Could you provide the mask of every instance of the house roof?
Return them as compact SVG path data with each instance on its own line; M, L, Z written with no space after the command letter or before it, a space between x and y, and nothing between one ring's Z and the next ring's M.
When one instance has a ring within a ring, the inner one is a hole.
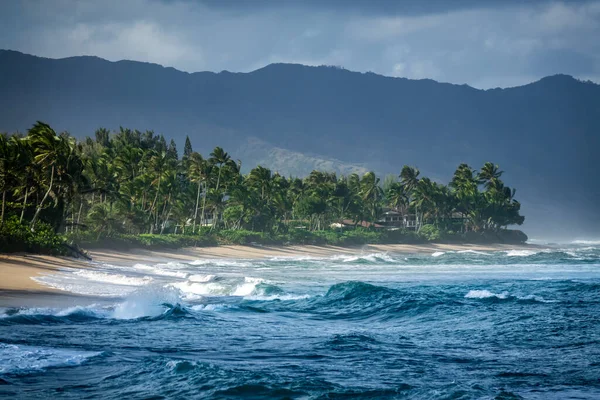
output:
M402 214L394 210L390 210L385 212L384 211L383 215L400 215Z

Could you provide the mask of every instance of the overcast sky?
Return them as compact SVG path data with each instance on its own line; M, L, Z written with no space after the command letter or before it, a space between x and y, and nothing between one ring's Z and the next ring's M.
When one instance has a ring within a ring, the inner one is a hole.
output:
M579 1L455 0L405 1L365 0L239 0L82 0L5 0L0 2L0 47L53 58L81 55L94 55L114 61L124 59L153 62L190 72L223 70L248 72L274 62L338 65L354 71L371 71L385 75L468 84L480 88L515 86L533 81L550 74L565 73L600 83L600 0Z

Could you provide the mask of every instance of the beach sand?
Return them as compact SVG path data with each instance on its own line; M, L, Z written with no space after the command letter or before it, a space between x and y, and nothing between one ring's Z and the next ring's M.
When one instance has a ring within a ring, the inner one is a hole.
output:
M459 251L463 250L486 251L499 251L513 249L535 248L535 245L469 245L447 244L425 244L419 245L393 244L391 245L368 245L357 247L315 246L310 245L294 246L244 246L236 245L212 247L205 247L155 251L142 249L133 249L125 251L105 250L96 250L91 252L92 262L80 259L25 254L11 255L0 255L0 303L5 304L23 300L29 297L35 297L37 303L59 301L64 304L64 296L74 297L69 294L40 284L32 279L37 276L54 273L61 268L101 268L102 263L121 265L132 265L138 263L155 263L171 261L189 261L212 258L255 259L270 257L296 257L300 256L325 257L342 254L395 253L433 253L439 251Z

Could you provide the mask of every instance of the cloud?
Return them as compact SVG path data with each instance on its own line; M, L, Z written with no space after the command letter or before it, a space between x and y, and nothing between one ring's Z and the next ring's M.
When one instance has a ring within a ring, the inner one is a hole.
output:
M110 60L131 59L158 63L187 71L213 70L250 71L272 62L294 62L312 65L339 65L352 70L418 79L427 78L485 88L525 83L551 73L567 73L599 81L600 71L600 0L559 2L537 1L497 1L483 2L467 0L422 2L410 0L396 3L382 0L362 1L253 1L131 0L125 1L57 0L51 1L25 0L21 2L0 2L0 48L8 48L49 57L64 57L78 55L96 55Z

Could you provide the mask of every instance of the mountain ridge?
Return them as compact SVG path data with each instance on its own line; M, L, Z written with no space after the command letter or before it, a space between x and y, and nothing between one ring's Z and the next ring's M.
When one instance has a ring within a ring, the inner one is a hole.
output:
M600 148L600 85L559 73L522 86L487 90L430 80L411 80L324 66L317 67L281 63L269 65L251 72L185 72L157 64L132 61L109 61L93 56L48 59L13 51L0 51L0 131L25 131L35 120L43 120L59 130L67 130L79 137L92 134L97 127L152 129L181 143L188 134L196 148L206 154L213 146L220 145L249 166L255 161L281 166L286 154L305 154L309 157L290 157L308 165L294 165L293 170L302 171L309 165L324 165L317 160L335 160L340 164L372 169L382 174L397 173L403 164L417 165L426 174L447 181L449 172L463 161L477 168L486 161L498 163L505 172L507 184L517 188L529 226L532 221L541 226L550 219L557 231L571 230L575 232L580 225L593 232L600 230L600 215L594 201L600 194L595 165L596 149ZM280 159L255 157L256 148L247 144L250 137L258 139Z
M58 61L88 59L111 64L131 64L151 66L166 70L172 70L182 74L191 75L189 76L208 74L216 75L223 74L251 74L281 66L285 67L290 66L295 67L319 69L331 69L339 71L345 71L353 74L366 75L374 75L378 77L399 80L403 80L417 82L432 82L438 84L465 87L478 91L508 90L522 87L538 83L542 81L557 79L565 79L591 85L600 86L600 84L589 80L583 80L576 78L570 74L558 73L542 77L537 80L517 86L488 88L486 89L474 87L466 83L456 83L439 81L429 78L414 79L405 77L385 75L370 71L353 71L342 67L331 65L307 65L299 63L274 62L248 72L224 70L218 71L195 71L191 72L152 62L124 59L112 61L95 55L81 55L58 58L39 56L11 49L0 49L0 54L3 53L40 59Z

